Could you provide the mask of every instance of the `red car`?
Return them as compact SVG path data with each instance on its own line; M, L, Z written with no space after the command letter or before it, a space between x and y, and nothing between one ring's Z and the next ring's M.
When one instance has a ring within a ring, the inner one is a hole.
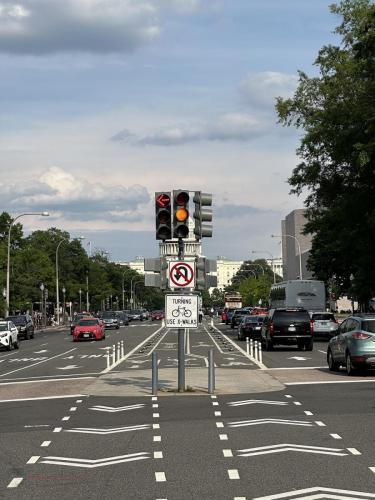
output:
M164 312L162 311L153 311L151 314L151 319L152 321L156 320L160 320L164 319Z
M224 308L224 309L221 314L221 323L226 323L227 321L227 314L228 308Z
M89 318L84 318L79 321L74 328L73 333L73 342L80 340L101 340L105 339L105 330L104 323L100 319L91 317Z

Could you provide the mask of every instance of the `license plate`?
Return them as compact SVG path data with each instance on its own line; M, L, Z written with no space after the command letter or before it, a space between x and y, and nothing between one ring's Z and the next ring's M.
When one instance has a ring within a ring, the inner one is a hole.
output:
M84 332L83 337L87 338L91 336L90 335L89 333L85 333Z
M297 329L293 326L289 326L291 327L288 327L288 331L293 332L297 331L295 330Z

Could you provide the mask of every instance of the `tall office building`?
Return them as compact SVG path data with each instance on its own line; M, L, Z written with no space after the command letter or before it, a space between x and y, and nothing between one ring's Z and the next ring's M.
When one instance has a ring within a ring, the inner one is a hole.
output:
M284 279L287 280L299 279L300 275L300 259L298 243L294 238L297 238L301 248L302 275L303 279L311 279L313 276L311 272L306 267L311 247L312 236L303 234L304 227L307 221L304 209L297 209L289 213L281 223L282 239L282 254L284 273Z

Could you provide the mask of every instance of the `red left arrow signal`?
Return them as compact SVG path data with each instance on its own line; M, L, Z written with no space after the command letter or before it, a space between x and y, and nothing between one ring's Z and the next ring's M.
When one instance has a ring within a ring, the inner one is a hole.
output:
M164 193L163 193L156 197L156 203L159 207L163 208L167 207L170 203L170 196Z

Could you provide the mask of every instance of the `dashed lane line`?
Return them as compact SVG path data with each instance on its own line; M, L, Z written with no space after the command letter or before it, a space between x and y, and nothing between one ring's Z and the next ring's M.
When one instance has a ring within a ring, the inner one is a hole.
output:
M23 480L23 478L13 478L9 484L8 484L7 488L15 488L19 486L19 485Z
M239 473L237 469L229 469L228 472L229 479L234 480L239 480L240 478Z
M51 441L43 441L41 445L41 447L48 447L51 443Z
M223 456L227 458L232 457L233 457L233 453L231 449L223 449Z
M80 397L78 396L84 397L88 397L85 395L80 395L74 394L76 395L71 395L51 396L40 397L30 398L22 398L14 399L0 400L0 403L4 403L13 402L11 403L17 402L32 401L47 400L56 399L71 398Z
M155 476L156 482L166 482L166 476L164 472L155 472Z
M342 437L340 435L336 434L330 434L330 436L334 439L342 439Z
M163 457L163 452L161 451L155 451L153 455L154 459L162 459Z

